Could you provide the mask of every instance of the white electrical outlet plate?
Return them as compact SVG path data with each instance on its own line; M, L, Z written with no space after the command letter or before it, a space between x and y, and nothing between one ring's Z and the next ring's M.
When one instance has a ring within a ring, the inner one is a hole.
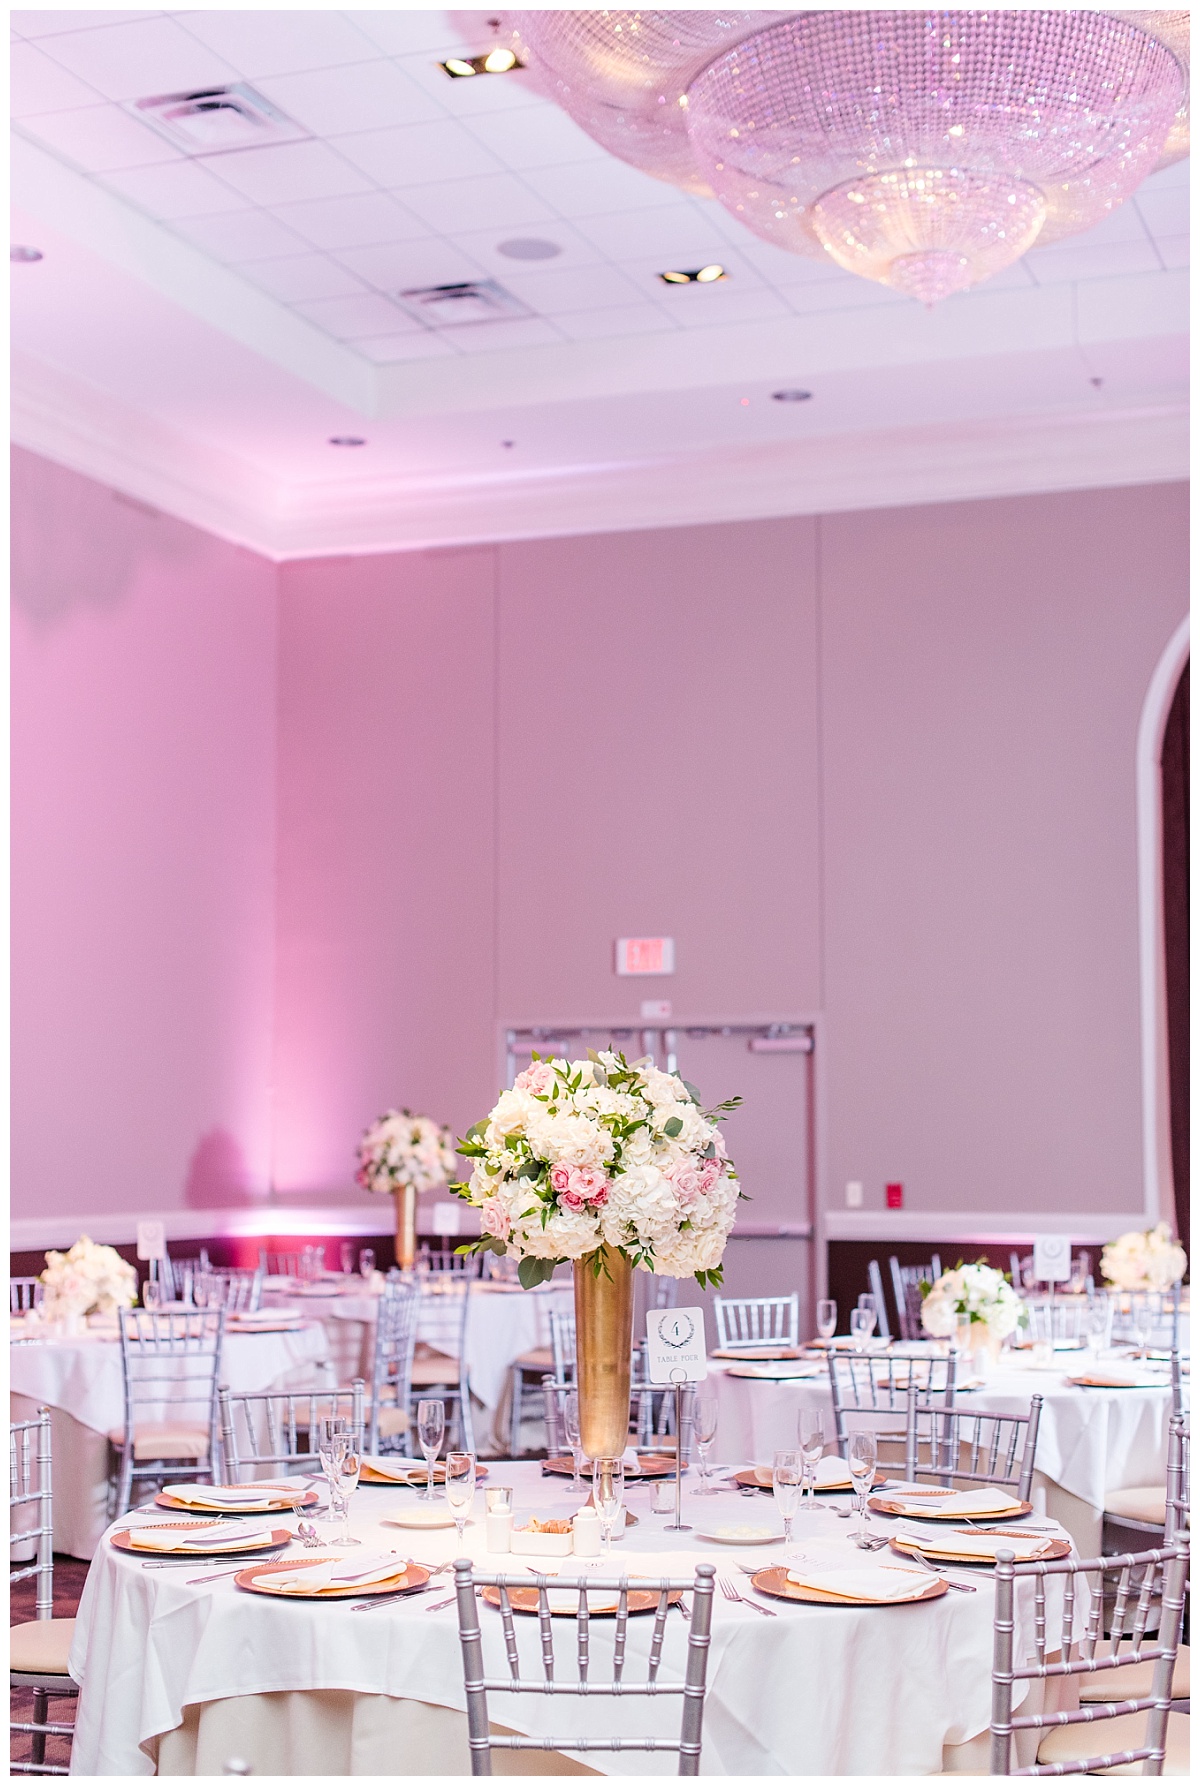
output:
M863 1184L858 1181L848 1181L845 1188L845 1200L847 1208L861 1208L863 1204Z

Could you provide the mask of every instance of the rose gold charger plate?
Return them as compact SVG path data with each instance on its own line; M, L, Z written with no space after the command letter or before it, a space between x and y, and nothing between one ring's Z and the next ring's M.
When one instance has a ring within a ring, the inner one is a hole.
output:
M626 1472L626 1483L658 1477L668 1476L675 1477L675 1458L667 1456L644 1455L639 1458L639 1470L635 1473ZM550 1474L572 1476L573 1472L573 1460L569 1457L558 1456L545 1459L542 1463L543 1474ZM581 1465L580 1476L582 1481L588 1478L588 1467L586 1461ZM688 1472L686 1463L683 1471Z
M245 1517L249 1514L280 1513L299 1512L317 1505L320 1497L314 1489L309 1489L302 1498L290 1498L270 1497L266 1507L198 1507L170 1498L166 1490L156 1495L154 1505L169 1511L189 1513L194 1517L211 1518Z
M139 1546L132 1542L133 1533L127 1529L111 1534L110 1543L116 1549L148 1559L157 1556L194 1556L199 1562L219 1556L264 1555L284 1547L294 1538L294 1534L284 1529L273 1529L269 1540L265 1540L246 1546L244 1551L225 1544L208 1548L192 1545L181 1545L175 1549L165 1550L160 1547ZM198 1532L204 1528L193 1521L181 1522L164 1522L155 1529L177 1530L183 1533ZM224 1528L214 1519L214 1534Z
M371 1597L416 1591L429 1581L431 1571L410 1561L392 1577L386 1580L367 1584L350 1583L316 1589L310 1593L285 1592L260 1585L259 1578L303 1568L318 1566L329 1558L299 1559L252 1566L234 1575L234 1585L241 1589L281 1600L300 1599L306 1601Z
M889 1541L890 1549L898 1555L908 1555L988 1568L994 1568L996 1559L958 1551L953 1546L953 1534L944 1540L918 1547L913 1541L893 1536ZM1034 1554L1021 1558L1021 1562L1057 1560L1069 1556L1071 1547L1069 1540L1047 1539L1044 1545ZM980 1535L1003 1536L986 1528L979 1528Z
M709 1353L710 1358L737 1362L798 1360L802 1357L802 1350L797 1347L769 1346L717 1349Z
M627 1599L627 1609L630 1615L649 1612L657 1609L660 1597L658 1590L629 1588ZM507 1590L509 1601L514 1611L536 1615L539 1609L538 1592L537 1588L511 1587ZM588 1618L617 1616L618 1607L615 1593L612 1602L595 1607L590 1604L593 1594L606 1591L589 1589ZM550 1608L551 1616L574 1617L577 1611L578 1595L572 1589L558 1589L572 1595L573 1603L571 1607ZM500 1588L489 1586L480 1590L481 1597L489 1605L500 1608ZM667 1597L670 1604L677 1604L682 1598L681 1590L671 1590Z
M772 1482L763 1483L756 1476L753 1470L747 1469L735 1473L731 1479L743 1487L754 1487L767 1494L773 1493ZM847 1483L817 1484L815 1490L816 1494L843 1494L853 1492L851 1484Z
M422 1463L413 1463L411 1480L404 1480L378 1472L372 1468L369 1460L363 1458L358 1485L376 1486L425 1488L428 1480L427 1470ZM439 1463L434 1465L433 1480L435 1486L443 1486L445 1482L445 1464ZM476 1464L476 1480L481 1480L489 1474L485 1464Z
M871 1511L895 1517L924 1520L943 1520L962 1523L972 1517L961 1510L939 1511L937 1497L930 1496L929 1505L918 1510L911 1504L905 1505L882 1496L872 1495L867 1505ZM1032 1504L1022 1500L1009 1512L990 1512L976 1516L981 1520L990 1524L1022 1518L1033 1511Z
M788 1567L780 1565L765 1568L756 1572L751 1579L753 1587L764 1594L783 1599L809 1604L824 1604L848 1607L877 1607L914 1604L940 1597L948 1591L948 1584L943 1578L930 1576L919 1584L912 1594L902 1599L888 1599L872 1600L840 1596L788 1581Z

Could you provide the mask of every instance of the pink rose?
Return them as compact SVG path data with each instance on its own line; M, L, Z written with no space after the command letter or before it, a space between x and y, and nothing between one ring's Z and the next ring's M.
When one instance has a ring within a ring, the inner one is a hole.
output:
M595 1167L572 1168L570 1189L581 1198L594 1205L601 1204L607 1200L609 1182L603 1170Z
M510 1226L508 1214L497 1199L490 1199L481 1207L480 1222L482 1230L489 1235L499 1239L507 1239Z
M552 1167L549 1176L552 1189L559 1195L571 1188L572 1169L565 1164L560 1163Z
M541 1095L550 1090L554 1080L553 1069L549 1062L540 1061L533 1063L519 1074L514 1081L514 1088L535 1095Z
M562 1206L573 1213L577 1213L585 1208L585 1201L576 1191L568 1189L561 1194L559 1201Z
M609 1186L607 1182L591 1195L590 1202L593 1209L601 1208L607 1203L609 1195Z
M722 1175L723 1163L715 1158L704 1162L700 1170L700 1189L702 1194L706 1194L711 1191Z
M691 1163L675 1166L669 1175L678 1197L685 1207L690 1206L701 1193L704 1188L701 1175Z

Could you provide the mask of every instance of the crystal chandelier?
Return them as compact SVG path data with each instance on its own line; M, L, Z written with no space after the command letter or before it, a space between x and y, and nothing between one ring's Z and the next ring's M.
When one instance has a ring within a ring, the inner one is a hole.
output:
M1039 246L1088 229L1126 199L1151 171L1187 154L1188 17L1186 12L872 11L854 12L512 12L499 24L538 82L596 141L645 172L719 201L755 234L792 252L819 257L929 303L979 283Z

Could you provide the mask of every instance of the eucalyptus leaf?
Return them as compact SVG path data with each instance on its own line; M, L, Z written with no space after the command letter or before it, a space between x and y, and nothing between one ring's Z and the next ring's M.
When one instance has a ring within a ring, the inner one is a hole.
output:
M672 1139L676 1138L681 1132L683 1126L682 1119L676 1116L669 1119L664 1126L663 1133L668 1137Z

